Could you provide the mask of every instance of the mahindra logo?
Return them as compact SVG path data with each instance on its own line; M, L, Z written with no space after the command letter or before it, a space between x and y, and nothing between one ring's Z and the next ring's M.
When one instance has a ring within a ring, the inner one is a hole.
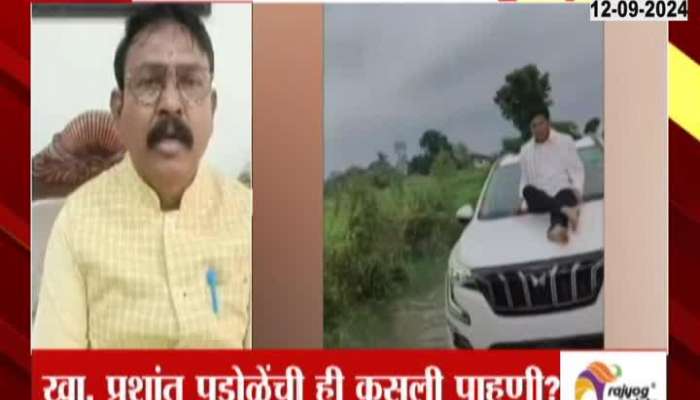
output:
M528 274L528 277L534 288L537 288L541 286L543 287L546 285L547 273L548 272L543 272L539 274L533 273Z

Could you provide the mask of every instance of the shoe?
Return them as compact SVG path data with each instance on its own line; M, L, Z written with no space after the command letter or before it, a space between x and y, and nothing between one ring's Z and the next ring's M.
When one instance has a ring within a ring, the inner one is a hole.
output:
M561 225L554 225L547 233L547 237L550 241L561 244L565 244L568 243L568 232L566 228Z
M569 225L572 229L572 231L576 232L578 228L579 221L580 215L580 209L578 206L570 207L565 206L561 208L561 212L566 215L569 222Z

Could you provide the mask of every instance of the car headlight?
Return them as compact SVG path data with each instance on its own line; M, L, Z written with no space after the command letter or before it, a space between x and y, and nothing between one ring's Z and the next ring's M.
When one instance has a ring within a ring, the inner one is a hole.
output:
M477 287L475 279L470 268L460 263L452 256L450 256L449 261L449 271L450 283L454 285L465 287L475 288Z
M448 312L454 317L466 324L471 326L471 318L468 312L457 303L454 297L454 288L457 287L465 287L464 286L476 288L476 283L469 268L457 264L453 257L450 256L448 270L446 286L446 303Z

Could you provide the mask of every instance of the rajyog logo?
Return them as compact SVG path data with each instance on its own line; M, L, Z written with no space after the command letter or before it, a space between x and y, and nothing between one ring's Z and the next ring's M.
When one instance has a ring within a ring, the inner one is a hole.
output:
M621 368L615 364L612 365L614 373L608 366L601 362L592 362L585 370L579 374L575 384L575 400L583 400L587 393L594 392L596 400L604 400L605 386L617 380L622 374Z

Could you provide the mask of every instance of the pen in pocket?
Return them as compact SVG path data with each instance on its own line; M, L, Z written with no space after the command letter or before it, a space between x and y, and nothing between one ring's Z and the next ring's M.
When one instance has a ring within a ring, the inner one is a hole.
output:
M212 309L215 314L218 315L219 311L218 285L218 277L216 271L213 267L209 267L206 274L206 279L210 290L211 296Z

